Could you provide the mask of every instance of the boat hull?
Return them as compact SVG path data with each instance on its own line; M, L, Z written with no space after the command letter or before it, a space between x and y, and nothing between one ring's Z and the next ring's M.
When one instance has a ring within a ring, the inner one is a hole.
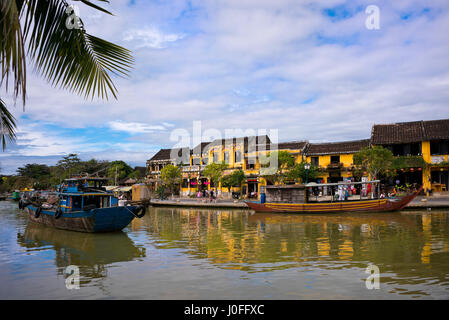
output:
M105 208L99 208L88 211L79 211L67 213L63 213L57 220L55 217L55 211L46 210L42 209L40 215L36 218L35 213L38 208L32 205L27 205L24 209L27 213L31 221L60 229L83 232L103 232L120 231L130 223L135 217L132 212L135 208L135 206L129 206L125 207L121 206Z
M344 201L325 203L267 203L245 202L249 207L257 212L297 213L331 213L354 212L380 212L395 211L403 209L407 204L411 202L422 189L422 186L419 190L410 195L405 196L396 201L385 199L354 201Z

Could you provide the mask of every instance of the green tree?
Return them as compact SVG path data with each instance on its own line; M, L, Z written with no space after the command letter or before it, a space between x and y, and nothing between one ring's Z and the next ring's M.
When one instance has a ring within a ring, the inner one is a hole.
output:
M305 164L308 162L303 161L300 163L296 163L290 170L287 174L287 178L304 183L306 182L306 180L309 182L317 179L319 175L319 171L317 166L310 164L310 169L307 171L305 168Z
M378 179L380 175L388 176L392 174L392 167L394 160L393 153L389 150L380 146L374 146L372 147L367 147L362 149L358 152L354 154L354 163L358 170L362 170L368 172L372 179Z
M221 181L222 185L223 186L227 188L236 187L240 187L240 196L242 196L242 184L246 179L243 169L239 169L234 171L230 174L223 177Z
M0 58L2 70L0 83L5 82L8 89L8 82L12 82L14 100L21 96L24 107L26 99L26 89L27 67L28 62L34 65L36 72L41 75L54 86L69 90L85 97L108 99L108 93L117 98L117 90L109 74L127 76L133 63L133 59L129 50L89 34L86 30L81 19L76 16L65 0L0 0ZM0 98L0 122L1 126L0 139L5 149L6 140L14 141L16 137L15 132L16 125L14 117L10 114L4 102ZM111 15L111 13L95 4L93 0L81 0L82 4ZM95 1L107 2L106 0Z
M50 176L50 169L47 165L43 164L37 164L33 163L35 164L27 164L23 167L19 167L16 172L21 176L25 176L34 179L39 179L43 177L47 177Z
M261 163L263 168L261 170L261 175L265 177L268 180L273 183L278 183L283 182L287 177L288 179L287 172L293 167L295 163L295 159L289 152L285 151L274 151L276 152L271 152L265 157L261 157ZM275 164L275 166L272 165Z
M177 166L171 164L166 166L161 170L161 178L163 182L163 184L167 186L171 192L172 196L174 194L176 186L177 187L181 183L182 179L182 175L181 168Z
M110 179L116 185L121 180L127 177L133 170L130 166L123 161L119 160L120 161L115 161L111 162L108 169L107 170L107 175Z
M207 165L202 172L203 175L209 178L209 180L213 182L215 190L215 194L217 194L218 183L219 183L223 176L224 172L228 167L228 165L224 162L220 162L222 163L212 163Z
M135 170L129 174L128 177L131 178L138 180L141 178L141 174L140 170Z
M77 155L72 153L68 155L63 157L63 159L58 161L57 164L63 171L62 175L64 179L65 178L69 178L76 170L74 170L80 163L81 162Z
M103 160L89 159L91 160L85 161L81 161L78 166L79 172L81 173L92 174L96 174L96 173L104 175L106 171L106 170L110 165L109 161Z

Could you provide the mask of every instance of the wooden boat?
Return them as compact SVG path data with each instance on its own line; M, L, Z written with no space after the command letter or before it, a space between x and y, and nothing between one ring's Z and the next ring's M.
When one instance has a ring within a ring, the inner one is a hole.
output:
M49 199L45 202L41 200L38 194L29 199L23 199L19 201L19 208L25 210L28 214L31 221L39 223L56 228L84 232L102 232L117 231L121 230L125 227L135 218L142 218L145 214L145 205L130 205L118 206L118 200L111 192L107 192L103 186L107 179L99 178L83 177L85 178L73 178L64 180L64 183L59 187L58 198L53 200Z
M288 213L331 213L354 212L377 212L396 211L402 209L413 200L422 189L423 185L418 190L399 199L388 199L384 198L370 199L362 199L338 201L317 201L312 201L309 198L309 188L335 187L361 184L365 185L379 183L380 181L376 181L372 181L349 183L345 182L339 183L298 185L288 186L267 186L266 202L255 202L245 201L246 205L257 212Z

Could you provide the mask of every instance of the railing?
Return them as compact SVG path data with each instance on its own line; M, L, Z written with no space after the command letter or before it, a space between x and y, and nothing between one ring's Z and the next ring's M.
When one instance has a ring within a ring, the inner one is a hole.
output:
M182 171L185 172L196 172L200 170L200 166L196 165L191 165L193 166L186 166L182 168Z
M326 167L329 169L339 169L344 167L343 163L339 162L336 162L332 163L332 162Z

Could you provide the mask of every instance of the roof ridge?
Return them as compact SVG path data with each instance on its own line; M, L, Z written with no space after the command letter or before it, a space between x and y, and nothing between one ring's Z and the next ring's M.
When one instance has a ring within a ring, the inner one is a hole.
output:
M371 138L367 138L365 139L349 140L342 141L328 142L311 143L308 144L313 145L315 145L332 144L344 143L353 142L372 141L371 140Z

